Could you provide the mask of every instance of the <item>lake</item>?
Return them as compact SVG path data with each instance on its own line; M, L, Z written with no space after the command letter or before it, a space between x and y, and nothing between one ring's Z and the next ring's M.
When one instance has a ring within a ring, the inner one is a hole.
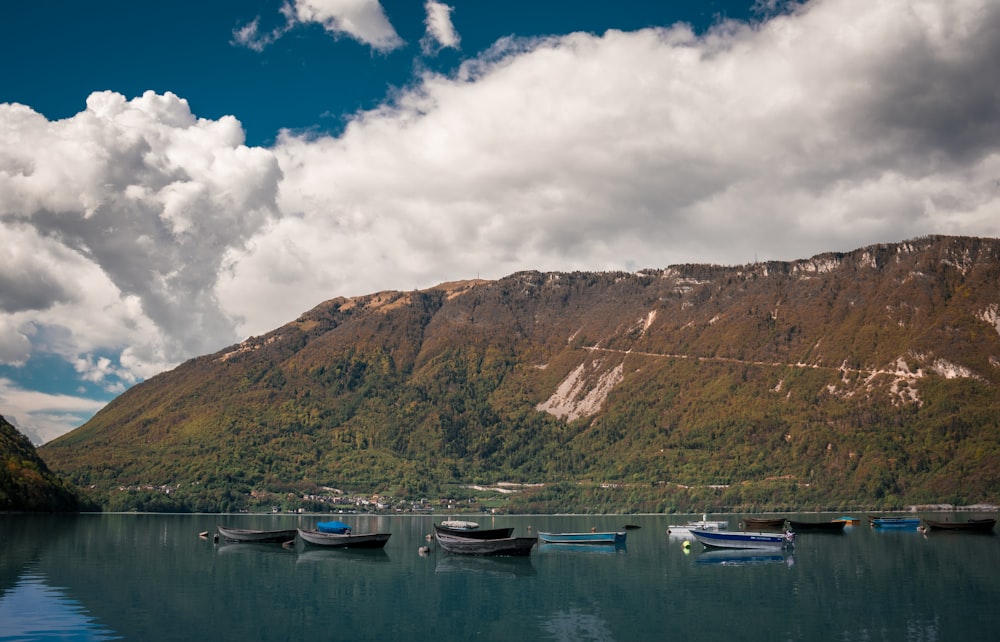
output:
M641 526L628 532L625 549L567 550L549 546L536 547L528 558L467 558L432 549L425 557L418 553L438 516L192 515L105 514L70 516L0 515L0 640L257 640L550 640L554 641L717 640L897 640L922 641L992 639L1000 629L1000 536L872 530L865 522L839 535L800 533L791 553L742 555L706 551L695 542L686 550L666 529L701 515L519 516L475 517L484 526L515 526L517 536L542 531L620 530L626 523ZM329 518L349 522L356 532L381 531L393 533L384 551L357 551L216 542L198 537L218 524L257 529L308 527ZM735 530L739 515L710 517L728 519Z

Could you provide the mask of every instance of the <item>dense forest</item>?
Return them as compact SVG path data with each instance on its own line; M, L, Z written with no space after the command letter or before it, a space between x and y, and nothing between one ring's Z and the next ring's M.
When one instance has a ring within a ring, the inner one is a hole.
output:
M81 498L77 490L52 473L41 459L28 439L0 415L0 512L75 512L81 510L98 508L93 504Z
M126 391L82 427L38 449L51 468L90 493L105 509L217 511L279 506L324 511L348 496L376 497L387 506L408 509L447 500L471 510L609 512L734 510L893 509L912 504L1000 502L1000 240L930 237L799 260L734 266L686 265L628 273L520 273L495 281L456 282L421 291L390 292L326 301L284 326L211 355L191 360Z

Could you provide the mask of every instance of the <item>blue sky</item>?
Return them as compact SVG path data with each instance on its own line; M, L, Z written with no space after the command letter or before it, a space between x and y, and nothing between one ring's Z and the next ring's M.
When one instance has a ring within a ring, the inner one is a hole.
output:
M520 270L636 270L688 262L739 264L760 260L789 260L930 234L998 235L1000 228L1000 6L990 0L882 0L615 2L297 0L143 3L99 0L92 2L18 3L6 8L0 32L0 234L8 255L0 279L0 412L38 444L78 426L126 388L194 356L211 353L279 326L326 299L470 278L498 278Z
M380 105L394 89L412 84L415 70L423 67L446 73L508 36L527 38L583 31L602 34L609 29L632 30L684 21L701 31L727 17L745 19L761 15L751 0L683 0L675 2L624 0L616 3L512 0L503 3L468 0L448 3L452 23L460 41L457 46L439 47L427 54L421 50L427 12L420 0L381 1L384 14L402 42L398 47L383 51L348 34L332 32L317 22L299 23L259 51L235 43L234 32L256 21L260 36L288 26L281 10L283 1L141 2L98 0L94 2L59 2L55 7L38 3L17 3L8 8L0 30L4 80L0 100L27 104L52 119L71 117L83 109L88 94L107 88L131 98L149 90L174 93L188 100L197 116L212 119L234 114L243 125L249 145L272 145L280 129L336 133L352 113Z

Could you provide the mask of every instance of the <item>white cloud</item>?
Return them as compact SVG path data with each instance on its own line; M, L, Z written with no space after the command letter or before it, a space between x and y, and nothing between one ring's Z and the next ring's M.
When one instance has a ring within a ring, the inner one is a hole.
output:
M388 105L356 117L337 138L283 135L273 149L246 149L236 119L199 120L178 96L147 94L130 101L111 93L93 94L84 113L53 123L25 106L0 104L0 232L26 244L0 281L0 358L23 362L27 344L64 355L102 385L141 375L283 324L324 299L475 277L496 278L518 270L637 269L692 261L734 264L759 259L791 259L934 233L1000 236L1000 38L1000 5L986 0L820 0L754 26L726 23L701 38L683 26L601 35L577 34L534 41L505 40L451 77L427 74ZM315 21L347 8L348 4L311 4ZM119 354L106 364L97 355Z
M338 35L345 34L380 51L390 51L402 46L403 42L390 23L380 3L376 0L294 0L294 15L299 22L306 23L313 22L321 24L328 32Z
M90 95L85 111L69 119L52 122L22 105L0 105L0 121L6 135L0 145L0 230L14 248L7 258L4 281L16 280L20 287L4 287L0 302L4 331L0 346L23 345L16 335L29 338L37 349L62 355L72 362L82 355L105 348L130 349L128 372L121 373L125 379L149 375L192 354L213 349L234 338L235 320L219 307L214 291L221 261L229 247L241 245L277 213L275 207L280 172L271 151L244 147L240 124L230 116L213 122L193 116L186 102L169 93L161 96L149 92L131 101L109 91ZM14 352L5 362L24 362Z
M421 47L425 54L432 54L444 48L459 49L460 38L455 29L451 19L451 13L455 8L443 3L432 0L428 0L425 4L426 16L426 33L421 42Z
M260 17L234 30L232 44L246 47L259 52L299 25L318 24L335 37L345 35L380 52L388 52L405 45L391 24L378 0L292 0L282 5L280 11L285 20L284 24L265 32L260 31Z
M0 406L3 410L2 415L34 444L39 445L57 437L78 426L102 407L104 402L65 395L55 395L25 390L21 388L8 379L0 378Z

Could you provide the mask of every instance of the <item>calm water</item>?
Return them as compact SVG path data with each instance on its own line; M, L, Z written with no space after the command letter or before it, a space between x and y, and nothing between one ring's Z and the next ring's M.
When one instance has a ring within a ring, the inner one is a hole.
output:
M923 535L914 531L873 531L865 524L840 535L800 534L792 554L744 557L704 552L698 543L685 553L681 540L666 535L669 524L687 522L688 516L506 516L478 520L484 525L513 525L518 535L532 531L616 530L628 523L642 526L629 532L626 550L563 550L541 547L524 559L457 558L436 550L423 557L418 552L437 517L389 516L342 516L359 532L375 530L393 533L385 551L344 551L274 545L216 544L197 535L220 524L265 529L313 526L314 516L237 516L85 515L74 517L0 516L0 640L309 640L620 640L890 640L931 641L995 639L1000 631L1000 537L962 534Z

